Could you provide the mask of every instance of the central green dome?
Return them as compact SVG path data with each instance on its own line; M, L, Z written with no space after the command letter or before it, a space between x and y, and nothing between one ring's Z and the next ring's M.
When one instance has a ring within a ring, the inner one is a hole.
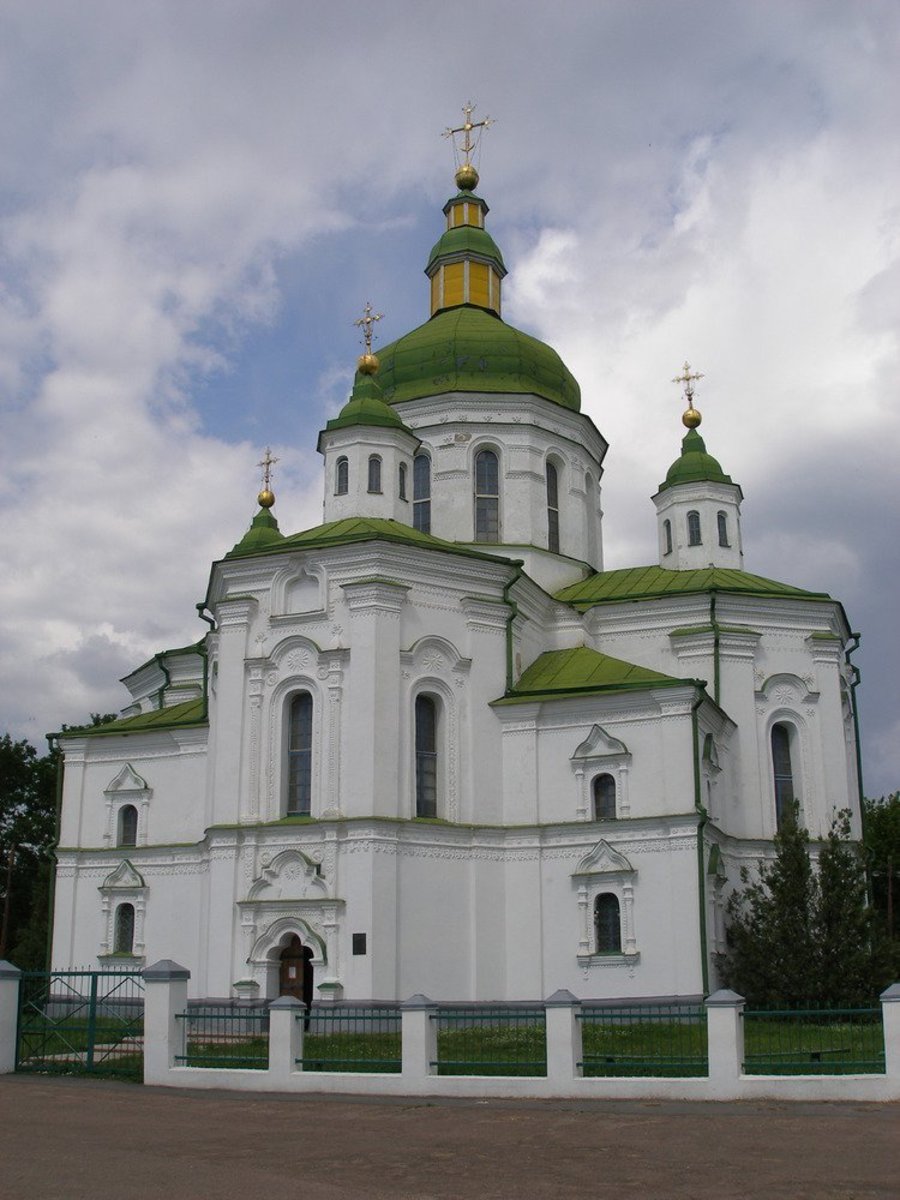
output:
M576 412L580 410L580 386L554 349L539 340L503 322L499 317L480 307L465 305L443 310L422 325L377 352L381 364L378 379L385 400L392 404L455 391L468 392L534 394Z

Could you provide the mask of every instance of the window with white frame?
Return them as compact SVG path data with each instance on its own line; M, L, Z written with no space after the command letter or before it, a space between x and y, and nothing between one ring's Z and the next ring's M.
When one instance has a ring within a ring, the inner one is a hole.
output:
M431 461L429 455L425 453L419 453L413 459L413 525L416 530L426 533L431 533Z
M594 931L594 948L596 954L620 954L622 947L620 907L618 897L613 893L606 892L595 896L593 911Z
M547 506L548 536L548 549L553 553L560 553L559 492L558 470L554 463L548 461L546 465L546 484Z
M287 746L286 754L287 792L286 815L311 815L313 714L313 697L308 691L298 693L291 698L288 711Z
M702 545L700 514L696 510L692 510L687 513L687 522L688 544L690 546Z
M380 456L372 454L368 460L368 493L381 493L382 489L381 477L382 465L382 460Z
M118 847L133 847L137 845L138 811L134 805L126 804L120 808L118 816L117 843Z
M605 772L594 777L592 784L592 796L593 820L598 821L616 819L616 784L613 775Z
M475 458L474 496L475 514L475 542L495 543L499 541L499 459L494 451L486 449L480 451Z
M346 456L342 456L337 459L335 466L335 495L347 495L349 488L349 463Z
M792 728L784 722L778 722L771 727L771 746L776 825L780 829L786 821L792 819L796 802L792 753Z
M414 722L415 726L415 807L417 817L435 817L437 813L438 771L438 704L434 697L420 693L415 700Z
M117 905L115 913L114 926L114 939L113 954L132 955L134 947L135 917L134 905L129 902L125 902Z

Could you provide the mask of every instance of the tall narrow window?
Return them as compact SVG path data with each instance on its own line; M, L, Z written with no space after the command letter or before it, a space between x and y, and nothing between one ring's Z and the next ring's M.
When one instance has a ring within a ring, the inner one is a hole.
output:
M381 482L381 473L382 461L379 455L370 455L368 462L368 493L381 493L382 489Z
M480 542L499 542L499 462L496 453L490 450L482 450L475 457L475 541Z
M559 553L560 546L559 529L558 473L556 467L553 463L547 462L546 468L547 513L548 519L548 549L553 553Z
M398 469L398 483L399 499L407 501L407 467L405 463L400 463Z
M688 546L702 545L700 517L697 511L691 510L687 515Z
M725 512L721 511L717 515L718 539L720 547L729 547L727 520L727 516Z
M791 754L791 732L786 724L776 724L772 726L771 739L776 818L777 827L781 828L784 822L792 817L796 798L794 788Z
M594 903L594 925L596 954L621 953L621 937L620 908L618 899L614 894L606 893L597 896Z
M313 699L309 692L301 692L291 700L289 715L287 763L287 801L286 810L288 815L309 815L311 809Z
M132 847L136 845L138 816L137 809L132 805L125 805L120 809L118 820L118 845L124 847Z
M594 819L598 821L616 819L616 788L615 781L612 775L605 773L595 777L592 784Z
M348 493L349 485L349 466L347 457L342 456L337 459L335 466L335 495L344 495Z
M434 699L426 695L419 695L415 700L416 817L435 817L437 812L437 707Z
M134 941L135 912L133 904L123 903L116 907L114 937L114 954L132 954Z
M413 464L413 524L415 529L425 533L431 533L431 460L427 454L422 453L415 456Z
M673 546L672 537L672 530L671 521L666 519L663 524L665 548L664 553L667 555L672 553Z

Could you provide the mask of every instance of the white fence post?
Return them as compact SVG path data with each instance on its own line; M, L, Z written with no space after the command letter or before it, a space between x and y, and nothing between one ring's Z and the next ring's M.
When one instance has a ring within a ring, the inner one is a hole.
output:
M572 1079L582 1075L582 1041L581 1002L567 989L559 989L544 1002L546 1030L546 1053L547 1077L569 1085Z
M294 1072L301 1068L296 1061L303 1057L304 1018L306 1014L306 1005L297 997L284 995L269 1003L269 1046L268 1069L273 1085L284 1081Z
M893 983L880 996L882 1008L885 1057L885 1072L887 1077L892 1077L900 1081L900 983Z
M431 1065L437 1061L437 1022L435 1018L439 1007L425 995L417 994L401 1004L402 1075L412 1079L437 1074L437 1066Z
M0 1074L10 1073L15 1070L16 1058L16 1047L21 971L6 960L0 960Z
M161 960L142 971L145 987L144 1022L144 1084L162 1084L170 1082L168 1073L175 1064L175 1056L179 1049L182 1035L176 1016L187 1009L187 982L190 977L190 971L171 960Z
M722 1098L735 1095L738 1082L743 1072L744 1046L744 1031L743 1016L745 1001L743 997L728 989L721 989L709 996L705 1002L707 1014L708 1070L711 1089Z

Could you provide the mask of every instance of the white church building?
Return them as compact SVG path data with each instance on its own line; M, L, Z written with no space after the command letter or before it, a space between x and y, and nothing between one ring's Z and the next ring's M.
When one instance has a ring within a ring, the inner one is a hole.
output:
M199 642L157 654L124 679L132 700L115 723L63 734L64 776L52 953L53 967L144 965L166 957L190 968L193 997L397 1000L421 992L436 1000L537 1000L563 987L582 997L696 997L716 987L716 957L724 948L723 907L743 867L769 854L780 817L795 800L812 837L825 836L835 809L860 810L850 631L840 602L744 570L740 489L704 446L689 367L684 370L687 433L652 499L658 533L658 561L624 569L604 570L600 486L608 443L580 407L580 387L554 350L502 321L503 258L487 230L477 173L466 161L444 210L447 225L427 260L432 312L427 322L361 361L351 398L319 436L324 483L323 524L291 535L278 527L267 482L249 532L211 568Z

